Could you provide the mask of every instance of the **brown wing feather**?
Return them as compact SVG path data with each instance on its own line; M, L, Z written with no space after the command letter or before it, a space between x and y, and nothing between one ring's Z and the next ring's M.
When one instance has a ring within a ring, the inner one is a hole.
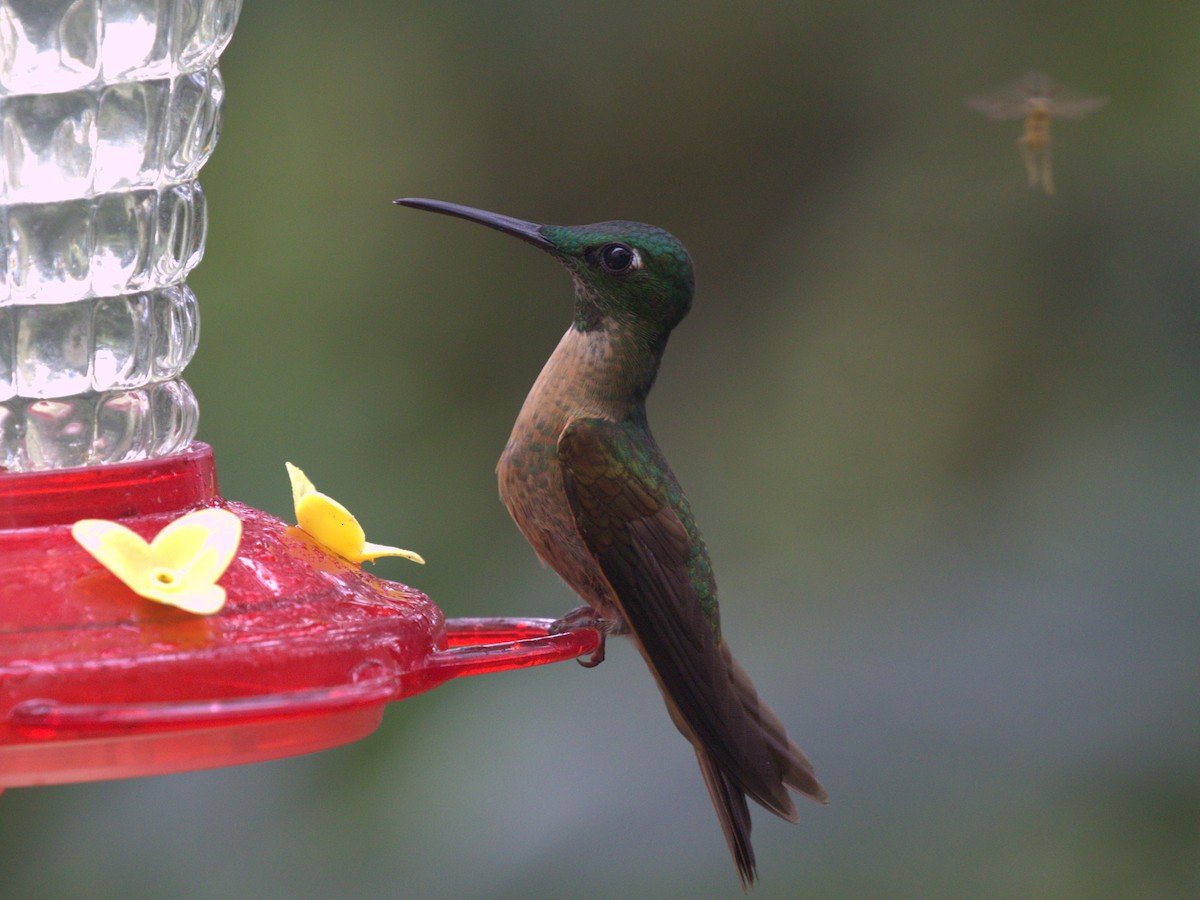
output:
M621 425L603 420L581 419L570 423L559 440L558 453L566 492L579 533L614 590L622 614L658 682L678 727L692 741L732 852L744 877L753 878L753 854L749 847L749 822L743 792L785 819L796 821L798 814L787 786L824 802L825 794L813 775L811 764L789 739L778 719L759 699L747 676L719 640L693 585L688 567L693 541L669 500L664 485L645 475L636 478L637 450Z

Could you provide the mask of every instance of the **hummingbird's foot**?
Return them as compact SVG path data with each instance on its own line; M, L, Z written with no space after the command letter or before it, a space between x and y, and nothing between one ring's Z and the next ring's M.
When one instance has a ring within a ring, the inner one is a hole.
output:
M585 668L594 668L604 661L607 635L610 629L608 621L600 617L592 607L584 605L569 612L552 623L549 629L550 635L577 629L593 629L599 634L599 645L588 657L579 657L576 661Z

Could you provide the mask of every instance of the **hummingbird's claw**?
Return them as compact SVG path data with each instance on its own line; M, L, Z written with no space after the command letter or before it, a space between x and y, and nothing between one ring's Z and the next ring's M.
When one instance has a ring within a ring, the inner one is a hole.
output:
M578 664L585 668L594 668L604 661L605 657L606 640L606 636L603 631L599 631L599 643L595 651L587 657L577 657L576 660Z
M592 607L584 605L569 612L552 623L549 629L550 635L577 629L591 629L596 631L599 637L599 645L588 657L578 657L576 661L585 668L594 668L604 661L608 628L609 623L598 615Z

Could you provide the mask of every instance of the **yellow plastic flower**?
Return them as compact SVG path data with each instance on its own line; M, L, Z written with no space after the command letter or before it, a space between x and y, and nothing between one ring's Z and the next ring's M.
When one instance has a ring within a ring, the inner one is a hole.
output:
M296 517L299 527L311 537L338 555L356 564L386 556L399 556L424 565L424 559L418 554L408 550L365 542L365 531L354 516L340 503L317 490L311 482L299 468L288 462L286 466L291 482Z
M72 535L94 558L139 596L206 616L219 611L226 601L226 590L216 584L235 556L241 537L242 525L237 516L228 510L208 508L189 513L167 525L149 542L128 528L115 522L97 519L79 520L72 527Z

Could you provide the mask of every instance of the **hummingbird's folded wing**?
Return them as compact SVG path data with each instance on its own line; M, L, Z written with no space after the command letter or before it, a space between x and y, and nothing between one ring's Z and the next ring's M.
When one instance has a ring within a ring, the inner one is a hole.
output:
M656 446L645 433L636 442L623 425L603 419L576 419L565 428L557 446L565 490L581 537L611 585L625 619L668 700L677 724L731 784L780 816L794 822L799 815L785 784L823 801L825 796L808 762L789 739L776 718L758 697L720 639L714 582L703 542L694 528L689 529L677 510L689 518L679 487Z

